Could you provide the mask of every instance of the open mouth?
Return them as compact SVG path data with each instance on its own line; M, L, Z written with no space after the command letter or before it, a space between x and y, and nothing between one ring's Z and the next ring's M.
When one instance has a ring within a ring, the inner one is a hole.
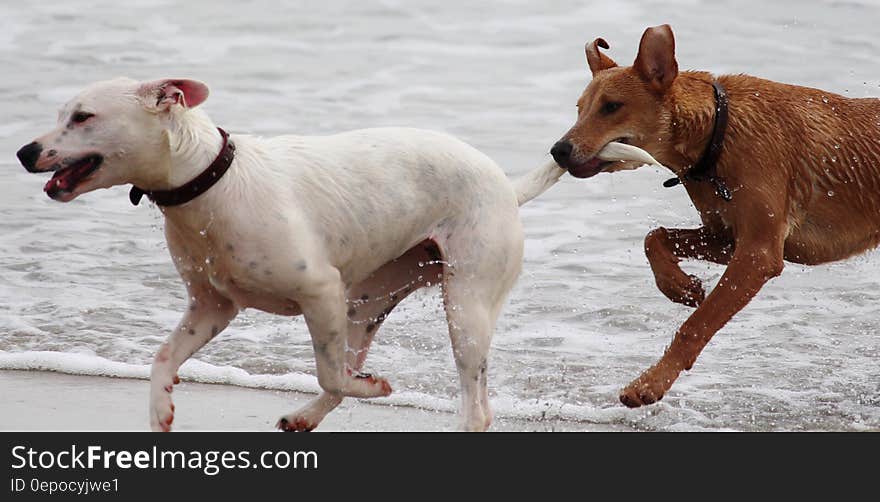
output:
M586 178L591 177L603 171L618 161L608 160L604 160L598 157L598 155L595 155L587 161L587 162L569 167L568 170L571 175L578 178ZM624 137L620 137L608 143L617 143L628 144L628 139Z
M44 186L44 190L50 198L57 199L74 191L76 187L93 173L101 164L103 160L103 156L96 154L91 154L56 171L53 176Z

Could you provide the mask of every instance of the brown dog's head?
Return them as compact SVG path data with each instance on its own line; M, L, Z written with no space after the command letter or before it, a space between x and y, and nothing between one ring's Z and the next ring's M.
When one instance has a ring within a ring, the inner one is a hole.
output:
M620 67L598 49L610 47L604 39L598 38L586 46L586 56L593 78L577 103L578 115L576 123L551 149L551 154L558 165L569 171L572 176L585 179L604 171L614 171L639 167L640 162L602 160L596 155L610 142L620 142L637 146L655 155L664 138L669 139L671 132L671 105L667 99L667 93L679 73L674 53L674 36L668 24L647 29L642 36L638 54L632 66Z

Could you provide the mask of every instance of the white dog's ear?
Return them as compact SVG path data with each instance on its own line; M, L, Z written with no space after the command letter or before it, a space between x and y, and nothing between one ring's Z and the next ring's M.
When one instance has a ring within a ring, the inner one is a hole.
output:
M138 94L141 98L145 107L150 110L161 112L169 110L173 105L179 105L185 108L193 108L204 102L209 94L209 89L205 84L199 81L186 79L164 79L141 84L138 90Z

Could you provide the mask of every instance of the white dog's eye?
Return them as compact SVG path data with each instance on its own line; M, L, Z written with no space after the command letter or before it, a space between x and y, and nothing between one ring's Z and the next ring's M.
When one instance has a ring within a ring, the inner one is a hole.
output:
M95 117L93 113L79 111L74 113L71 117L72 122L77 123L82 123L90 118Z

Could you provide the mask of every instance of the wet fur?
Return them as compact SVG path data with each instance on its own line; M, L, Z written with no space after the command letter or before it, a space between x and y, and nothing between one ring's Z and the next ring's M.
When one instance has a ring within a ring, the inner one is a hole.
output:
M277 424L282 430L311 430L346 396L367 398L390 395L392 387L385 379L361 372L370 343L395 306L420 287L442 282L450 336L462 391L462 428L485 431L492 419L487 390L488 352L496 320L522 265L523 237L517 206L551 186L563 171L551 163L513 183L493 161L467 144L442 133L400 128L362 130L322 137L286 136L265 139L236 134L229 136L236 147L235 159L226 174L204 194L181 206L162 207L169 250L188 292L190 303L176 329L158 351L151 370L150 424L155 431L169 431L175 415L171 395L179 366L227 326L242 308L254 308L281 315L304 315L313 342L318 381L324 392L306 407L282 417ZM56 129L37 139L41 157L22 155L29 171L56 170L55 157L77 159L97 152L105 159L100 168L69 191L49 195L65 202L94 189L131 183L146 191L180 187L212 163L222 143L215 125L198 107L208 96L207 86L194 80L170 79L144 83L121 79L93 84L62 109ZM79 110L95 114L82 124L70 118Z
M849 98L821 90L775 82L748 75L724 75L717 78L729 95L729 124L717 171L734 193L730 203L715 194L711 184L686 180L684 185L704 224L698 229L655 229L645 238L645 250L660 290L671 300L698 308L678 330L662 358L622 391L619 399L630 408L652 403L662 398L682 370L690 369L704 346L768 281L782 272L783 260L810 265L844 259L880 244L880 100L873 98ZM621 67L599 50L604 41L587 44L587 59L594 78L580 98L578 121L562 139L574 144L568 167L572 170L591 159L603 144L625 135L632 144L646 150L680 177L700 158L711 135L715 113L711 74L704 72L679 72L674 53L675 43L671 29L665 25L645 30L634 66ZM729 266L713 291L707 297L698 278L683 273L678 264L681 259L703 259ZM614 114L601 114L601 106L610 99L624 103Z

